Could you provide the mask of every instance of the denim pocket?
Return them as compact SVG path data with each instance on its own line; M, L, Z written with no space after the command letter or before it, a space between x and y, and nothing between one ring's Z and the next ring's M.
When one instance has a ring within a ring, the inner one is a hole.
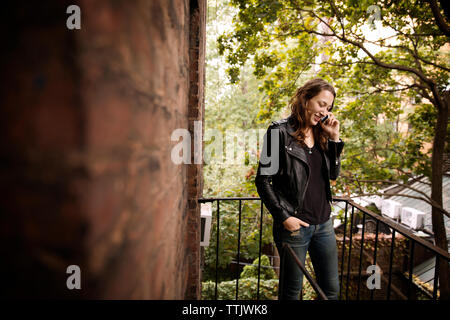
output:
M291 231L283 227L283 229L282 236L285 241L288 240L301 240L303 237L303 229L305 228L301 227L301 228L297 230Z
M299 236L301 231L301 227L300 229L292 231L287 230L289 233L290 231L290 235L291 237L298 236Z

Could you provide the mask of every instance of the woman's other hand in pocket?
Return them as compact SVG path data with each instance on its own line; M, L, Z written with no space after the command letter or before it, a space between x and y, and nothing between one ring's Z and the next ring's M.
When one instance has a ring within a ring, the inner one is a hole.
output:
M309 224L295 217L292 216L283 221L283 224L284 228L292 232L293 231L299 230L302 226L305 227L309 227Z

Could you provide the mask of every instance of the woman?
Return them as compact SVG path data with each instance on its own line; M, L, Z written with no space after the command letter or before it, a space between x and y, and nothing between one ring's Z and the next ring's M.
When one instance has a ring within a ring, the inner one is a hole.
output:
M273 217L273 236L279 253L283 256L282 249L284 243L289 244L304 265L306 253L309 252L318 284L329 299L338 299L339 286L337 249L334 230L330 216L332 196L330 186L330 179L334 180L338 177L340 169L340 156L344 143L339 136L339 122L331 112L336 94L334 88L321 78L308 81L296 91L290 102L291 114L288 118L273 122L267 131L255 181L258 193ZM303 274L290 255L285 254L280 267L282 271L280 276L279 299L298 299L303 281ZM329 117L323 122L319 121L325 116Z

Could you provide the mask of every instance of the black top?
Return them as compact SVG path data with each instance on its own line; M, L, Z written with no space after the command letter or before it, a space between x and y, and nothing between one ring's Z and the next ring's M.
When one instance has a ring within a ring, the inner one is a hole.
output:
M326 165L323 160L322 155L316 143L312 149L306 146L303 146L309 162L310 172L310 176L309 181L305 195L302 209L299 218L304 221L310 224L321 224L325 222L329 219L331 211L331 207L326 197L326 187L324 171L326 169Z

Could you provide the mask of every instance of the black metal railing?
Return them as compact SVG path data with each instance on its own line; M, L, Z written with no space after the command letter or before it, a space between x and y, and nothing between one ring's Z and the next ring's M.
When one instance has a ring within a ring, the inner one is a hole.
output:
M349 301L349 294L355 288L349 288L350 277L355 274L351 271L352 249L359 250L359 259L357 277L356 299L360 300L362 277L362 267L363 257L371 261L372 265L377 266L377 260L380 224L392 230L387 275L383 269L381 279L387 286L385 299L389 300L392 296L392 291L401 299L412 299L414 256L416 248L420 246L429 252L435 259L433 291L429 296L433 300L437 299L440 260L450 262L450 254L430 242L415 235L409 230L392 220L384 217L356 203L352 199L343 197L333 197L333 202L345 202L342 241L342 248L340 254L340 290L339 299L343 299L343 290L345 286L345 299ZM263 223L263 204L259 197L230 197L226 198L199 198L198 203L216 202L216 237L215 284L215 297L217 301L217 293L219 262L220 230L220 201L239 201L238 216L237 253L236 290L235 299L239 299L239 285L240 269L239 269L241 249L240 245L241 239L242 201L260 201L260 208L258 268L257 288L256 299L260 299L261 262ZM409 252L407 256L408 273L406 293L403 288L397 288L393 283L393 264L396 245L395 241L397 234L403 235L409 243ZM372 256L364 250L367 218L376 224L373 252ZM292 255L320 299L326 298L322 291L306 268L300 262L291 248L287 246L285 251ZM360 246L354 240L355 209L362 213L362 228ZM370 300L374 299L375 290L370 291ZM349 245L346 250L347 232ZM348 218L349 205L352 212ZM348 221L351 227L347 230ZM347 263L345 266L345 258L347 258ZM344 286L344 275L346 280ZM346 268L346 275L343 274Z
M349 293L349 283L351 260L351 251L353 246L358 250L358 245L353 242L353 226L355 214L354 210L355 208L362 213L362 222L361 243L359 246L359 256L358 283L356 299L360 300L362 267L362 260L364 256L368 259L369 255L364 252L364 248L366 219L368 217L376 222L374 245L373 256L371 257L373 265L377 265L377 253L379 238L379 233L380 225L384 225L392 230L387 279L383 272L382 281L387 282L386 299L390 300L392 291L395 291L400 299L411 299L413 282L414 257L416 245L420 246L426 250L436 259L435 265L433 291L431 299L436 300L437 296L439 273L439 263L441 258L445 261L450 261L450 254L430 242L415 235L409 230L391 219L382 216L356 203L352 199L341 197L334 197L333 202L345 202L344 229L343 233L341 257L341 286L340 299L342 299L342 295L344 272L344 257L348 251L347 274L345 297L348 301ZM397 234L401 234L408 240L409 246L409 252L407 256L408 274L406 294L397 288L393 289L392 277L394 276L393 270L394 252L396 248L395 241ZM349 204L352 208L350 218L349 243L347 252L345 246L347 231L347 216ZM373 301L375 290L370 290L370 299Z

